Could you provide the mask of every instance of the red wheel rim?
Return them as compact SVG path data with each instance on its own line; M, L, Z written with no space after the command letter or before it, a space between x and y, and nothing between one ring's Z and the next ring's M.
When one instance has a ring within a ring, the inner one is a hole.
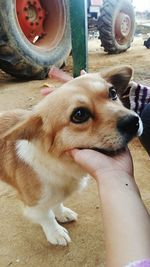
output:
M118 43L122 44L126 43L130 35L131 29L132 29L132 25L131 20L129 15L123 12L120 12L117 17L115 24L115 37Z
M54 0L56 1L42 0L16 0L16 10L17 20L21 30L29 42L39 47L48 49L53 47L57 45L60 41L64 33L66 20L65 11L64 1Z
M21 0L16 1L16 7L18 19L20 26L23 32L27 38L30 42L34 42L35 38L38 36L43 36L45 33L43 25L44 25L44 21L46 17L46 13L44 9L41 5L39 0L29 0L31 1L23 0Z

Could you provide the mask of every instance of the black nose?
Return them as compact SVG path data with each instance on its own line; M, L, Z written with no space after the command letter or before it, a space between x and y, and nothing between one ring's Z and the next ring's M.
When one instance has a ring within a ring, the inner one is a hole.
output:
M135 136L136 135L139 128L139 117L134 115L129 115L131 116L126 116L120 119L117 125L118 130L122 133L125 133L131 136Z

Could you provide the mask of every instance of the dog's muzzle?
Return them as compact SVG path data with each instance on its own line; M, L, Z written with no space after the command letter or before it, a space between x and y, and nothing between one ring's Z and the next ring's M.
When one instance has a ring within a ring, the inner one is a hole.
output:
M139 116L137 115L128 115L126 116L125 116L118 121L117 126L118 131L126 138L127 142L131 140L132 138L136 136L140 136L141 135L143 131L143 127L142 122Z

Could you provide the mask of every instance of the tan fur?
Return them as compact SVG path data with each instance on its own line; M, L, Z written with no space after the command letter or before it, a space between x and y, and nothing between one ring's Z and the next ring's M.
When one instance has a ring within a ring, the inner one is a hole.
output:
M134 113L123 107L119 99L113 102L109 97L109 88L112 84L119 92L127 86L132 74L132 69L129 67L121 67L106 71L101 74L86 74L68 82L47 96L30 111L22 110L17 110L0 113L0 178L17 189L21 198L26 205L31 206L39 205L39 203L50 203L48 193L52 186L51 206L57 204L58 200L61 201L79 187L80 181L84 173L73 161L71 157L64 152L74 148L91 148L96 147L106 149L116 150L122 147L123 143L123 138L117 129L116 125L119 119L128 114ZM79 124L75 124L70 121L70 117L73 111L76 107L85 107L89 109L93 116L87 122ZM49 178L45 168L50 168L55 178ZM24 143L18 144L18 140L28 140ZM24 144L27 150L24 156ZM34 170L36 165L39 169L38 171ZM60 178L56 179L58 171ZM19 156L17 151L23 153ZM40 167L44 169L40 173ZM21 145L21 150L17 148ZM45 173L46 178L42 176ZM57 200L54 199L57 194ZM49 241L56 244L55 241Z

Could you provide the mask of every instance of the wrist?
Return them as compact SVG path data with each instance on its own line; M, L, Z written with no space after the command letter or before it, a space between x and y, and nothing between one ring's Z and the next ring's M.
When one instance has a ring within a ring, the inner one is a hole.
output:
M105 191L109 198L109 194L119 194L126 191L126 192L130 191L134 192L139 195L139 190L133 176L123 172L119 172L121 173L116 173L115 175L111 173L109 173L106 175L101 176L99 175L96 176L96 180L98 185L100 196L103 192L105 195Z

